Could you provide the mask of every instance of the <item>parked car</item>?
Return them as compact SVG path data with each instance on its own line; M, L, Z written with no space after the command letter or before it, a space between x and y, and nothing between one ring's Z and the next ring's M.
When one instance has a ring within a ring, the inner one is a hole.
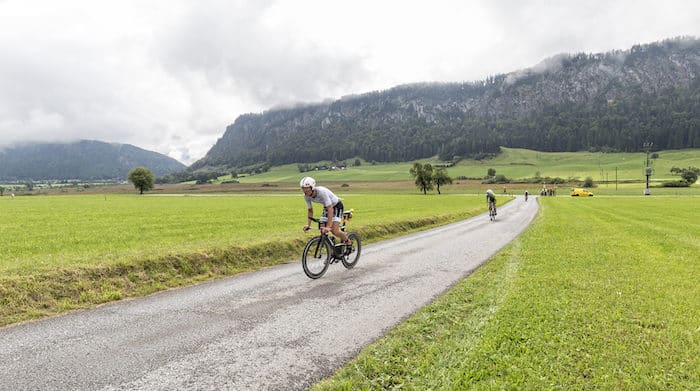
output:
M572 188L570 194L572 196L593 196L593 193L585 189L581 188Z

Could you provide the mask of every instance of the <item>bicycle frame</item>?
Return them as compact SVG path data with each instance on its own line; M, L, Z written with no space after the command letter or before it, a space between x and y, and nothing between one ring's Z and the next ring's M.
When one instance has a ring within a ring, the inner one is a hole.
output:
M319 257L319 254L321 246L324 241L329 241L334 251L332 254L332 260L340 260L343 258L337 256L335 252L335 242L331 238L328 233L321 233L319 236L320 238L314 250L314 257ZM345 233L347 220L351 218L352 214L352 211L343 211L343 218L340 224L339 229ZM318 224L319 231L323 231L322 220L311 217L310 219Z
M495 202L491 201L489 203L489 217L491 221L495 221L496 209L496 207Z
M346 269L350 269L355 266L359 258L361 251L361 239L356 233L352 232L347 233L350 244L342 242L335 244L335 237L323 232L324 226L320 220L312 217L309 219L317 223L320 234L311 238L307 243L304 249L302 257L302 265L305 273L309 278L316 279L321 277L326 271L329 265L340 261ZM341 231L346 232L346 223L348 219L352 218L352 209L343 213L343 218L339 227Z

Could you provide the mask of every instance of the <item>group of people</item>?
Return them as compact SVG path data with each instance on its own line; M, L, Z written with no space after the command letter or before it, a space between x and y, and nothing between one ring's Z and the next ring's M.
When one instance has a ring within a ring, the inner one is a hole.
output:
M543 187L540 192L540 196L555 196L556 194L556 190L552 188Z
M303 177L300 182L300 186L303 192L308 211L307 218L307 223L303 228L304 231L308 231L311 225L313 214L313 207L312 202L323 205L323 212L320 220L325 225L322 229L322 233L332 232L333 235L343 240L344 243L351 244L346 233L340 229L340 224L344 210L344 206L341 199L330 190L323 186L317 186L315 180L311 177ZM496 206L496 198L492 190L488 189L486 193L486 201L489 206L492 204L495 212Z

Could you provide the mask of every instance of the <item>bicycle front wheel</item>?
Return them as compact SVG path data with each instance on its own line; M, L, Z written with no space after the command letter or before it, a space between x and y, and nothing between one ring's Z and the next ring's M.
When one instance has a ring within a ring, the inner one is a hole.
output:
M346 250L346 254L342 259L342 263L348 270L354 267L358 261L361 253L361 240L359 235L353 232L347 234L349 239L352 243L350 249Z
M316 279L321 277L328 270L330 258L332 253L332 249L328 241L319 236L311 239L305 246L302 257L302 264L304 272L309 278Z

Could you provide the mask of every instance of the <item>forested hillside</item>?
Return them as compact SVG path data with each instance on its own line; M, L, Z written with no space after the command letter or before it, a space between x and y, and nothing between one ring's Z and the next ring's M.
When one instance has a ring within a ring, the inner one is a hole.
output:
M346 159L356 156L375 161L408 161L438 154L444 159L481 156L496 153L499 146L525 148L546 151L605 150L638 151L647 140L660 149L700 148L700 40L693 38L678 38L650 44L634 46L630 49L597 54L558 55L528 69L491 77L483 81L459 83L430 83L399 86L388 90L347 97L331 102L243 115L236 119L205 157L191 166L190 170L224 167L232 168L264 163L272 165Z
M96 141L83 140L75 143L37 143L7 148L0 148L0 180L9 181L36 180L126 180L129 171L137 166L145 166L156 175L163 175L186 169L185 165L167 156L126 144L108 143Z

